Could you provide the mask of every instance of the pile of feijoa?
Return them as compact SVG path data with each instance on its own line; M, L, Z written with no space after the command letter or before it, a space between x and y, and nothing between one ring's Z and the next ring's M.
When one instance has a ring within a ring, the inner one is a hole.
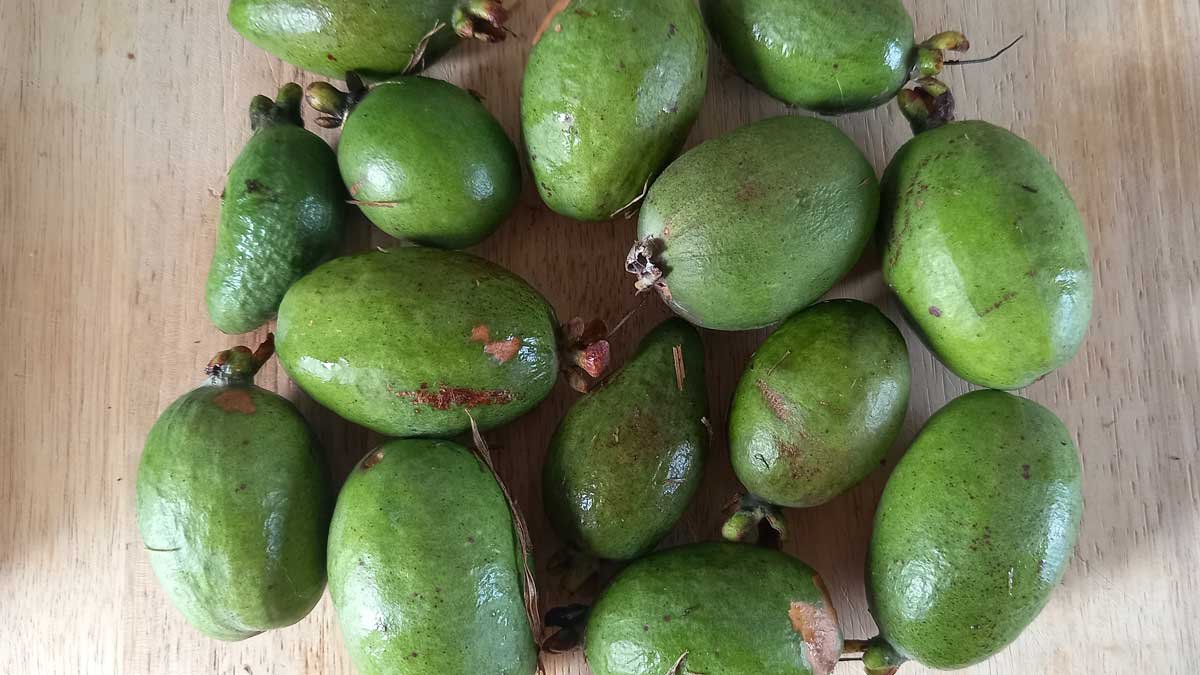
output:
M328 584L347 648L362 675L529 675L539 668L539 652L582 644L596 675L829 675L843 653L859 653L869 673L891 673L907 660L949 670L985 660L1016 638L1044 606L1071 558L1081 511L1080 462L1070 433L1049 409L1005 391L1023 388L1071 360L1085 337L1093 292L1087 239L1073 201L1048 161L1024 139L985 121L954 121L953 95L936 77L967 38L951 31L917 43L911 18L898 0L558 0L534 39L521 90L524 157L544 204L571 219L599 222L640 210L637 235L625 260L632 292L657 294L678 316L652 330L624 366L608 373L608 332L601 322L560 324L545 298L515 273L459 249L481 242L511 215L522 189L522 153L476 95L448 83L414 75L464 39L503 40L508 10L500 0L232 0L228 20L250 41L291 64L347 83L283 84L274 100L259 95L250 104L251 137L229 171L207 288L208 315L224 333L247 334L275 318L274 337L254 351L238 346L214 357L203 385L172 403L149 432L137 479L137 513L147 555L171 601L201 633L237 641L303 619ZM855 265L873 235L880 241L883 276L928 349L961 378L985 388L956 399L930 418L889 478L876 513L865 578L878 637L846 641L823 581L810 567L757 541L759 531L785 533L783 509L817 506L852 488L882 463L907 415L911 379L908 347L899 329L873 305L851 299L815 303ZM543 468L544 508L574 562L603 559L627 564L592 605L552 609L544 635L526 529L478 434L524 415L549 395L561 374L584 394L560 421ZM896 99L916 132L879 179L855 143L829 122L803 115L762 120L679 154L706 96L710 36L744 79L789 105L830 115L865 110ZM335 497L315 435L292 403L253 384L254 374L276 350L284 370L310 397L344 419L396 439L366 453ZM721 531L725 539L654 552L695 496L715 433L726 433L733 467L747 491ZM711 428L700 329L734 331L777 325L739 381L724 430ZM405 246L337 257L348 203ZM342 128L337 152L302 126L302 98L319 113L316 125Z

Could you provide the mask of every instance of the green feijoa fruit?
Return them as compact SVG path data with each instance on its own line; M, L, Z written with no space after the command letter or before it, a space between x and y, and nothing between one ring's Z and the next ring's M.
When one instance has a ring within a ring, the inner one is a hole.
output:
M894 324L873 306L856 300L837 300L817 304L787 319L755 353L736 390L729 419L730 455L737 476L753 496L770 504L791 507L809 507L823 504L860 482L878 466L900 430L906 414L910 387L910 370L905 340Z
M212 638L233 641L292 624L305 617L318 601L325 586L325 548L331 501L322 454L303 417L287 399L253 385L253 375L270 355L270 342L253 355L244 346L220 354L209 364L206 384L180 397L163 412L149 433L137 472L136 500L139 528L155 574L172 602L195 628Z
M882 635L867 652L875 661L888 662L907 658L937 669L959 669L986 659L1014 640L1044 607L1053 588L1060 582L1075 544L1081 512L1081 466L1071 435L1051 411L1031 401L998 391L977 391L956 399L930 419L890 477L878 507L868 555L868 587L873 613Z
M774 550L721 542L696 544L660 552L630 565L618 576L592 609L586 628L586 659L595 675L632 675L684 673L719 673L723 675L761 675L768 672L801 675L830 675L839 658L843 642L834 607L819 576L808 565Z
M433 62L456 45L460 37L491 42L503 40L507 33L503 26L508 14L498 0L231 0L228 12L229 23L246 39L273 55L300 68L329 77L343 79L351 70L375 80L403 73L414 72Z
M627 269L638 277L637 290L655 289L677 314L697 325L718 330L744 330L770 325L811 304L832 287L857 261L873 230L878 210L878 186L873 169L852 141L834 126L818 119L785 116L764 120L698 146L675 161L654 184L641 211L637 242L627 259Z
M522 87L522 123L532 171L543 201L556 212L583 221L607 220L638 201L647 187L680 148L699 113L707 82L707 38L700 14L692 0L570 0L557 3L545 22L528 60Z
M254 98L249 109L254 133L230 169L223 196L218 236L206 286L206 301L210 318L223 333L238 334L253 331L273 317L283 296L292 283L337 252L342 239L345 196L333 150L319 137L303 129L299 107L302 92L299 86L291 82L280 89L276 102L262 95Z
M473 95L449 83L424 77L405 77L377 85L368 92L352 79L351 94L343 94L326 83L315 83L309 87L308 100L317 109L330 115L322 123L343 125L337 153L341 175L353 199L372 222L387 234L413 243L444 248L465 248L484 240L503 222L516 206L521 190L521 172L517 150L499 123Z
M1019 389L1067 363L1080 347L1091 315L1092 277L1088 242L1077 210L1064 184L1046 159L1028 142L1002 128L980 121L955 122L917 135L899 150L884 176L881 221L885 243L883 277L902 302L914 324L940 360L961 377L973 383L995 389Z
M449 436L469 430L471 415L482 430L499 426L526 413L550 393L558 374L556 320L546 300L523 280L502 267L469 254L416 247L406 247L339 258L325 264L295 284L282 301L277 325L280 363L303 390L327 408L349 420L389 436Z
M889 101L907 81L916 56L912 19L899 0L701 0L707 26L729 60L743 77L776 98L801 107L828 113L840 113L873 108Z
M505 494L488 466L464 447L442 440L395 440L368 454L355 468L340 493L329 534L330 592L342 632L357 671L362 675L532 675L537 667L537 651L526 607L526 559Z
M708 443L706 386L703 347L696 329L680 319L672 319L659 326L643 340L636 355L620 370L571 408L552 440L544 471L543 491L547 515L561 535L587 554L607 559L632 559L654 548L680 518L700 483Z

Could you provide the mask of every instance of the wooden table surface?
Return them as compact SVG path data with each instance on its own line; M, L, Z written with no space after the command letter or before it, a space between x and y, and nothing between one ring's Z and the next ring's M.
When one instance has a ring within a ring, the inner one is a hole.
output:
M242 341L220 335L205 318L203 291L226 169L249 135L245 109L251 96L310 77L248 45L226 24L223 2L2 0L0 23L6 54L0 73L5 123L0 144L0 511L0 673L352 674L328 598L298 625L236 644L217 644L190 630L153 580L134 522L134 480L144 435L165 405L200 382L202 366L216 351ZM987 118L1029 138L1049 156L1078 200L1090 238L1096 276L1096 309L1087 341L1074 362L1023 392L1056 411L1075 433L1083 458L1086 507L1080 539L1064 584L1020 640L973 673L1193 673L1200 665L1198 414L1200 395L1200 145L1200 4L1193 0L909 1L921 37L944 28L964 28L981 53L1023 33L1026 41L1000 61L949 74L963 117ZM615 321L637 303L622 265L635 221L582 225L550 214L528 184L520 208L480 252L522 274L547 295L563 319L582 314ZM826 575L848 638L872 635L860 572L884 470L827 506L788 514L794 537L786 547ZM515 9L515 38L498 47L466 45L430 72L477 91L514 137L518 132L519 82L532 33L551 0L524 0ZM561 385L550 400L512 426L491 434L500 472L527 511L541 569L559 544L540 508L540 465L549 435L574 395ZM691 144L786 109L736 78L714 48L709 94ZM296 400L318 430L339 480L378 439L315 407L272 363L259 382ZM914 366L914 393L896 457L930 413L969 388L934 361L906 327ZM717 442L703 488L671 542L715 537L724 505L737 489L722 440ZM732 387L763 333L706 334L714 422L722 430ZM880 170L910 132L891 106L838 119ZM872 253L831 295L866 298L899 320ZM614 345L618 362L665 312L656 301L636 316ZM350 249L390 241L360 219L351 226ZM550 658L550 674L587 673L580 655ZM544 594L551 603L565 599L544 574ZM860 672L848 662L837 673Z

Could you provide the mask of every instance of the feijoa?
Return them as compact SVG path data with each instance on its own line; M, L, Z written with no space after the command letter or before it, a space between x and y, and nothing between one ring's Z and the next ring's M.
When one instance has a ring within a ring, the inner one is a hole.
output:
M320 598L325 584L325 548L331 501L322 454L304 418L288 400L254 385L252 376L270 355L270 343L252 355L244 346L221 353L209 364L206 384L178 398L161 415L149 433L138 469L136 492L138 524L155 575L173 603L196 629L217 640L242 640L262 632L290 625L305 617Z
M302 92L298 84L290 83L281 88L275 102L264 96L254 97L250 107L251 126L254 133L230 169L223 196L217 241L207 281L206 300L209 317L221 331L233 334L248 333L274 317L282 297L292 283L337 252L343 235L344 193L334 152L322 139L304 129L299 107Z

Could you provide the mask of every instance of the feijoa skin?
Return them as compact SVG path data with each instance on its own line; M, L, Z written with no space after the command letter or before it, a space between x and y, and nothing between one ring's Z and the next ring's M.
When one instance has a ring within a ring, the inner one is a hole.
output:
M207 383L177 399L163 412L149 433L137 473L136 504L140 532L155 575L173 603L196 629L217 640L234 641L293 624L305 617L320 598L325 585L325 548L331 501L322 454L305 420L287 399L253 385L253 373L267 356L255 360L247 349L241 348L220 354L210 365Z
M775 323L814 302L852 268L868 241L878 214L879 189L873 169L852 141L829 122L811 118L784 116L761 121L700 145L681 156L656 180L641 210L638 231L639 241L629 255L626 268L638 277L638 290L653 288L678 315L701 327L720 330L749 330Z
M341 175L354 201L374 224L389 235L417 244L446 248L465 248L486 239L515 208L521 189L521 172L517 150L499 123L473 95L447 82L421 77L406 77L377 85L349 111L344 120L337 155Z
M280 362L295 382L318 402L344 418L388 436L450 436L470 430L470 414L482 429L494 428L524 414L549 394L558 376L557 323L546 300L523 280L500 266L465 253L407 246L333 259L296 283L284 298L276 327Z
M962 378L985 387L1007 390L1022 388L1070 361L1082 343L1092 310L1092 277L1089 247L1079 214L1068 191L1048 161L1027 141L1000 127L982 121L962 121L918 134L900 149L884 175L881 221L885 243L883 277L904 305L912 321L939 359Z
M446 441L408 439L388 442L361 460L340 492L329 535L330 592L345 641L359 675L532 675L537 667L537 655L524 600L524 563L507 500L490 469L466 448Z
M336 253L342 241L345 193L339 176L335 153L322 139L304 129L299 108L302 92L298 85L291 83L282 87L275 102L261 95L252 100L250 116L254 133L230 168L223 196L217 240L206 286L206 304L211 321L224 333L239 334L253 331L273 317L289 285Z
M532 171L542 200L556 212L584 222L607 220L636 201L682 145L698 115L707 84L707 38L699 11L692 0L570 0L556 3L530 55L522 86L522 123Z
M587 624L585 654L594 675L633 675L683 673L829 675L837 663L843 642L835 611L820 577L804 563L771 549L723 542L696 544L659 552L632 564L621 573L593 607Z
M980 662L1012 642L1039 613L1064 574L1076 541L1081 511L1081 465L1070 433L1051 411L1034 402L1000 391L976 391L954 400L930 419L890 477L878 507L868 555L868 586L873 614L884 640L899 655L937 669L956 669Z
M642 342L635 357L597 389L573 405L552 439L544 472L543 491L547 515L561 535L589 555L610 559L633 559L655 547L681 517L699 485L708 444L707 403L703 347L696 329L678 318L659 325Z
M457 44L460 37L494 41L504 39L505 33L502 25L508 14L498 0L231 0L228 12L228 21L246 39L273 55L302 69L328 77L342 79L352 70L372 80L419 70L433 62Z
M817 304L787 319L755 353L735 392L729 423L731 461L738 477L751 494L772 504L791 507L809 507L823 504L860 482L879 465L900 430L906 415L910 386L910 369L905 341L897 327L874 306L854 300L836 300Z
M774 98L810 110L832 114L864 110L879 106L893 98L907 81L916 56L912 19L898 0L700 0L705 20L716 42L741 75Z

